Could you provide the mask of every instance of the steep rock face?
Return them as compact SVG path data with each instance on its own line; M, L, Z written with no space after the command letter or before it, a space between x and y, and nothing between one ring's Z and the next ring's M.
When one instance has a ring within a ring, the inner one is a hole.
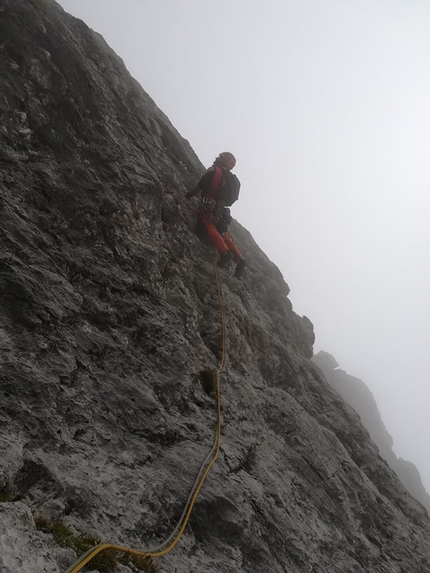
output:
M371 438L378 447L381 455L396 473L408 491L430 511L430 497L425 490L419 473L415 465L396 456L392 449L393 439L384 426L379 410L373 395L363 381L346 373L345 371L338 369L338 364L331 354L321 351L311 359L323 370L329 383L340 395L359 415L363 423L368 430Z
M197 472L212 443L215 423L214 395L204 390L197 373L217 366L221 351L220 313L215 288L212 251L194 236L194 206L182 198L204 170L196 156L100 37L49 0L0 0L1 73L0 210L0 489L20 498L18 503L1 504L0 552L3 573L15 572L19 561L23 571L61 571L66 553L53 546L51 536L37 532L28 511L67 523L73 528L131 546L146 547L167 537L179 516ZM313 334L309 320L294 314L282 275L237 222L232 231L250 264L243 281L236 281L228 270L222 272L228 338L226 368L222 378L222 452L201 492L182 540L161 562L163 571L182 573L202 571L338 572L395 573L430 570L430 521L425 511L407 492L383 460L355 412L330 387L319 369L311 362Z

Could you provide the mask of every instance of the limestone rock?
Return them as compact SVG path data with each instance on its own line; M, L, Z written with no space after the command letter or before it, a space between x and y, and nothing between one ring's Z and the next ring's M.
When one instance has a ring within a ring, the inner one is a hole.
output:
M203 388L198 373L217 366L221 355L220 315L213 270L213 252L194 235L196 204L183 199L205 169L191 149L99 35L50 0L0 0L0 363L0 487L20 497L19 512L41 513L108 541L144 548L166 538L175 524L200 466L212 444L216 418L214 396ZM222 443L220 456L201 491L184 535L174 550L161 560L162 571L176 572L369 573L425 572L430 570L430 522L426 511L406 490L381 457L358 416L328 384L320 369L311 362L313 333L310 321L294 314L283 276L238 222L231 229L249 264L242 280L233 279L233 269L222 270L227 332L227 362L222 378ZM14 524L22 571L54 571L59 559L51 537L32 531L30 542L24 525ZM1 555L2 573L16 573L16 566ZM25 552L25 543L39 544L37 551Z
M20 502L0 503L0 571L5 572L13 571L21 573L32 573L36 572L57 573L62 570L58 566L64 566L74 555L73 551L57 547L49 536L37 531L30 509L24 504Z
M430 512L430 497L425 490L418 470L415 465L396 456L392 448L393 440L384 425L377 405L373 395L363 381L348 374L344 370L337 369L338 363L329 353L321 351L311 359L322 369L329 383L340 395L359 415L363 423L368 430L372 439L378 447L381 455L395 472L409 492Z

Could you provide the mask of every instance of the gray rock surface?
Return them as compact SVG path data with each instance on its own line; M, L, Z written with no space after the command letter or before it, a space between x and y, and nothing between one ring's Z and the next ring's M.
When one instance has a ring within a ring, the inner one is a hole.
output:
M42 572L51 573L59 573L61 565L66 568L68 563L73 562L74 554L72 550L58 547L49 535L37 531L32 514L28 506L20 502L0 503L0 569L1 573L10 571L26 573Z
M215 427L214 395L205 393L197 375L203 368L215 368L220 358L220 318L213 273L213 252L193 234L195 203L184 201L184 194L198 179L204 169L193 152L101 38L50 0L0 0L0 349L0 488L21 497L19 504L0 504L3 527L19 541L13 559L21 559L21 571L53 571L64 566L51 537L34 531L28 509L107 540L140 547L165 538L178 519L194 477L212 443ZM430 521L424 509L406 490L382 458L355 411L342 400L312 361L313 332L310 321L293 313L284 277L237 222L232 232L250 264L242 281L234 280L231 269L222 272L228 339L226 368L222 378L222 452L202 490L182 540L160 563L165 572L389 573L430 572ZM25 552L26 528L31 529L39 548ZM16 573L16 567L0 555L1 573ZM10 511L24 512L27 525L10 515Z
M333 356L326 352L320 350L312 359L323 371L329 383L340 395L359 415L362 422L368 430L371 438L378 447L381 455L395 472L409 492L430 512L430 497L423 486L419 472L415 465L396 456L393 450L393 439L386 429L381 417L375 398L364 382L358 378L352 376L338 368L338 364Z

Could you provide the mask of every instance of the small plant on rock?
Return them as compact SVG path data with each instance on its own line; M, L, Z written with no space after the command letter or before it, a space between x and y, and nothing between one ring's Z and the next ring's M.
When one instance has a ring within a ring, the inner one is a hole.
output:
M128 553L118 560L120 563L127 566L134 572L143 571L147 573L157 573L159 567L153 560L150 555L136 556Z
M4 503L18 501L19 498L16 496L11 492L7 490L2 490L4 491L0 491L0 503Z
M34 520L38 529L46 533L52 533L57 544L61 547L68 547L72 549L80 556L91 548L98 545L102 542L96 537L84 534L76 534L67 526L61 522L57 521L52 522L44 516L35 516ZM119 563L126 565L134 572L144 571L146 573L156 573L158 567L154 562L150 556L145 556L139 557L124 553L118 557L118 552L111 549L106 549L95 556L90 563L92 568L102 573L114 573L115 570Z

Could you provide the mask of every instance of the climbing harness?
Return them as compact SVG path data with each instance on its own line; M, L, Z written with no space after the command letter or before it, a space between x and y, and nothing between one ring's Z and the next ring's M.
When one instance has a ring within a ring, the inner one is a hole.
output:
M221 358L216 374L217 427L214 442L210 451L201 466L188 498L186 502L181 516L169 537L157 546L152 548L139 550L113 544L103 543L89 550L85 553L64 572L67 573L77 573L98 554L108 549L140 557L147 556L154 558L163 556L172 550L178 542L184 532L198 495L205 480L212 466L218 457L220 448L221 418L220 395L220 389L219 376L224 366L225 358L225 318L223 298L218 266L217 268L217 255L215 252L214 268L221 315L222 349Z

